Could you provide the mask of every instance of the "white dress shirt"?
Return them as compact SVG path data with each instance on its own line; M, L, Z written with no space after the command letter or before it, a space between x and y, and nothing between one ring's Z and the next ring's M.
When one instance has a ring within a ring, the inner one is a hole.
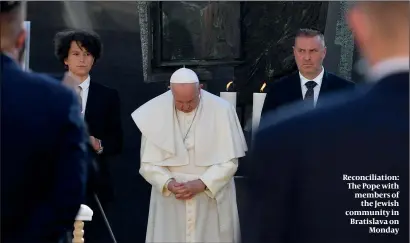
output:
M85 114L86 106L88 95L90 83L90 76L88 76L88 78L83 82L78 86L80 86L82 90L81 94L82 106L82 111L83 115Z
M375 64L369 71L368 76L368 80L372 82L378 81L379 80L385 77L395 73L407 71L408 72L410 68L408 67L410 66L409 61L409 57L401 57L399 58L391 58L381 62Z
M310 81L313 81L317 83L317 85L313 88L314 92L314 105L316 106L317 101L318 99L321 86L324 73L324 69L322 66L322 70L320 73L316 78L312 79L308 79L305 77L299 72L300 79L301 83L301 89L303 98L304 98L307 91L307 88L305 84Z
M87 99L88 99L88 96L90 84L90 76L88 76L88 77L85 81L78 85L80 86L82 90L80 94L81 95L82 105L82 113L83 117L85 115ZM97 138L100 145L100 150L96 151L98 153L96 154L101 154L103 152L103 148L102 141Z

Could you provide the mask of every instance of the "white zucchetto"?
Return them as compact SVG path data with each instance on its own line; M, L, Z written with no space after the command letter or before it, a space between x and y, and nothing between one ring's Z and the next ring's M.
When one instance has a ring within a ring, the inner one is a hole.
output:
M199 81L198 77L194 71L190 69L184 68L180 68L173 73L170 79L170 83L180 83L178 84L187 83L199 83Z

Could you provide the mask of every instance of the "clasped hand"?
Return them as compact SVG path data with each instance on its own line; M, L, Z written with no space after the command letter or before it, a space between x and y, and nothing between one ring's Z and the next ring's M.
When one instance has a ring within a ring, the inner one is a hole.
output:
M195 180L184 183L179 183L174 180L170 181L168 184L168 190L175 194L175 198L182 200L188 200L195 196L195 195L204 191L205 191L206 186L205 185L202 181L198 179L199 180Z

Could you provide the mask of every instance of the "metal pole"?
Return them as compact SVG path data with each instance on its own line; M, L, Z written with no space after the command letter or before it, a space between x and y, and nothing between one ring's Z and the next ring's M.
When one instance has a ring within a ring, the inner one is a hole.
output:
M108 229L110 234L113 241L113 243L117 243L117 242L114 235L108 220L103 209L101 204L99 200L97 195L95 194L94 193L94 197L101 212L104 219L106 225Z

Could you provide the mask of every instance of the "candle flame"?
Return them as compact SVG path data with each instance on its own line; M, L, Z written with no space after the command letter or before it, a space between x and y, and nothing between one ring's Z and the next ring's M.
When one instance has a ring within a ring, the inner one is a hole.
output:
M266 86L266 82L264 82L260 89L261 94L262 93Z
M230 86L233 84L233 81L230 81L226 86L226 91L228 91Z

